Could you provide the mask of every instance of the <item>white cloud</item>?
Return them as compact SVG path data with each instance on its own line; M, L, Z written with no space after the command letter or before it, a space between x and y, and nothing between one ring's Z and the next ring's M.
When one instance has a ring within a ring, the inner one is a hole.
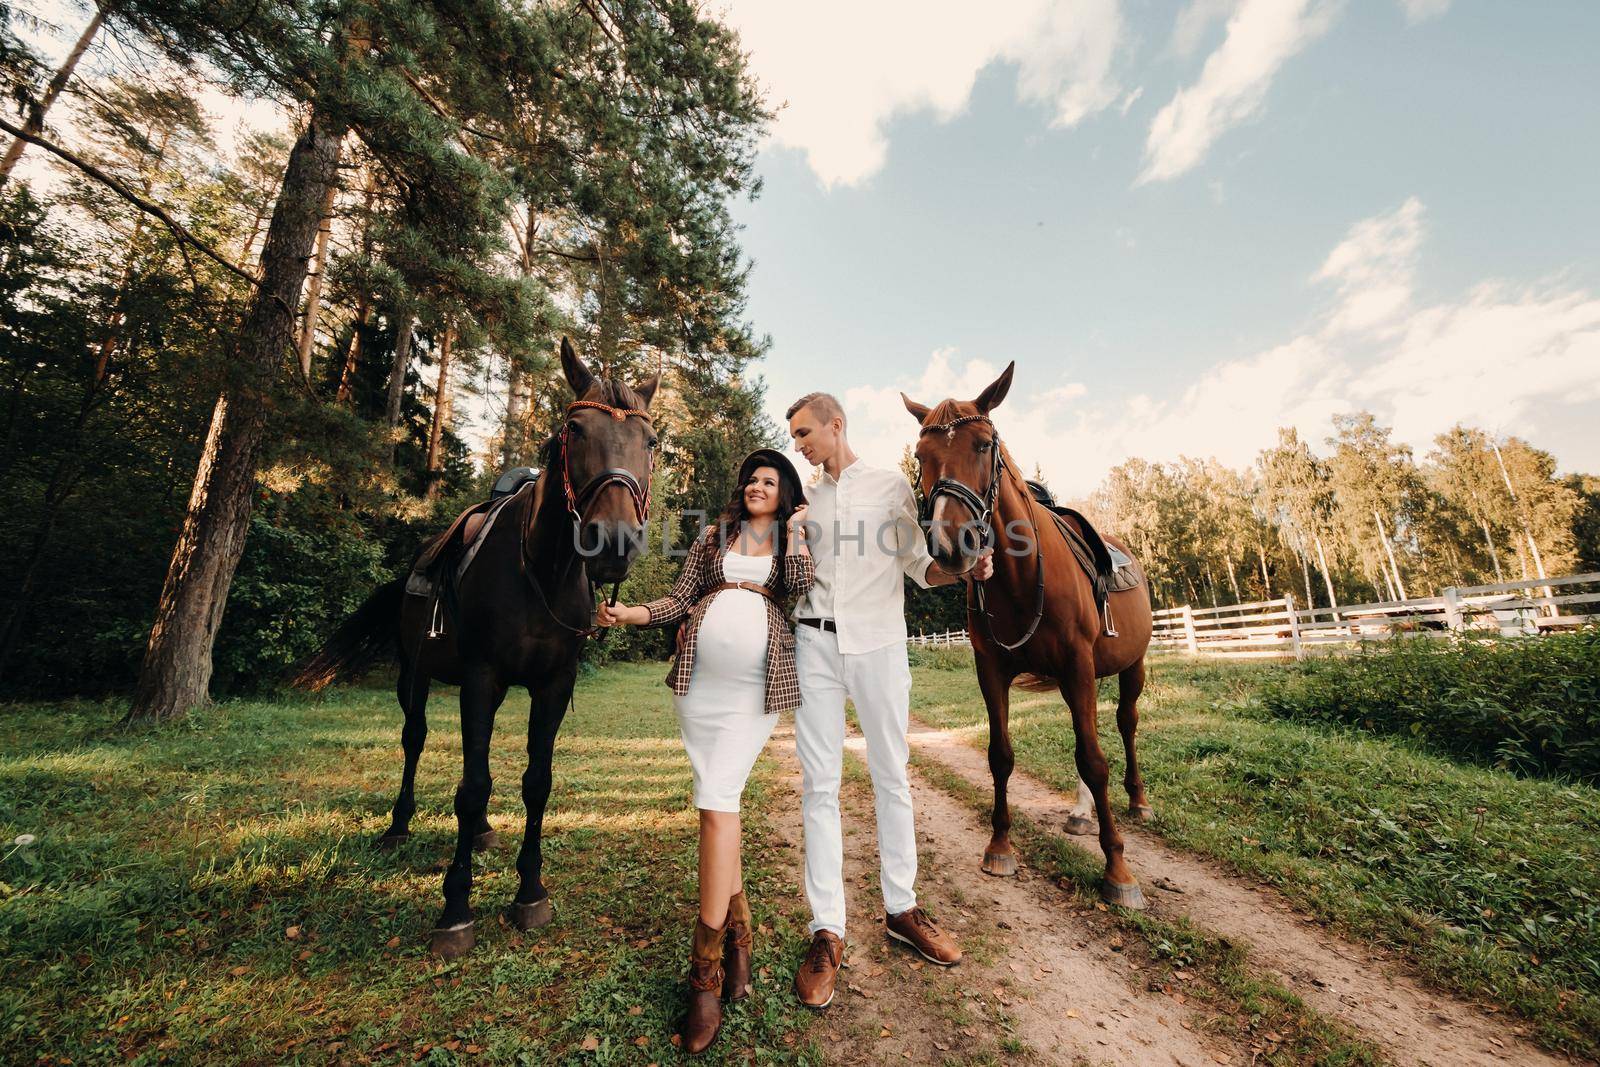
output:
M803 150L813 171L827 186L858 184L882 166L888 150L883 125L897 113L926 109L946 121L964 109L979 71L997 58L1018 64L1017 93L1022 99L1051 105L1056 125L1069 126L1117 102L1120 92L1110 70L1125 31L1117 0L1083 0L1069 5L1027 0L985 8L950 0L882 0L869 4L824 0L801 4L753 0L731 0L725 18L738 32L772 104L784 104L772 131L772 143Z
M1282 64L1325 31L1341 6L1337 0L1244 0L1229 19L1224 41L1208 58L1196 83L1179 91L1153 120L1146 144L1145 165L1137 183L1171 179L1191 169L1200 162L1216 139L1224 132L1257 114L1273 79ZM1186 17L1195 9L1193 4L1183 12Z
M1192 0L1180 11L1175 21L1171 42L1171 51L1180 58L1188 58L1198 50L1205 35L1214 23L1225 21L1238 5L1238 0Z
M1404 311L1411 299L1416 262L1422 235L1422 203L1414 196L1393 213L1359 222L1329 255L1312 280L1336 283L1342 301L1326 328L1332 332L1378 329Z
M1400 0L1403 9L1408 23L1415 24L1444 14L1451 5L1452 0Z
M1353 225L1312 278L1336 288L1338 300L1304 332L1261 352L1219 363L1168 396L1103 394L1075 381L1053 380L1039 363L1022 363L995 421L1017 461L1031 477L1036 463L1056 493L1071 499L1092 492L1112 466L1134 456L1156 461L1212 456L1233 467L1248 466L1282 426L1295 426L1312 443L1329 436L1334 413L1369 409L1421 454L1430 447L1433 436L1459 422L1535 438L1551 405L1600 403L1600 295L1554 284L1517 288L1485 282L1452 302L1418 305L1411 284L1421 243L1423 205L1413 197L1396 210ZM940 349L919 376L881 386L861 385L839 392L849 417L851 442L867 462L891 467L915 436L915 425L900 400L901 390L922 403L975 396L1001 372L1004 363ZM1594 442L1551 443L1563 464L1591 465L1599 459ZM782 426L782 404L772 413Z

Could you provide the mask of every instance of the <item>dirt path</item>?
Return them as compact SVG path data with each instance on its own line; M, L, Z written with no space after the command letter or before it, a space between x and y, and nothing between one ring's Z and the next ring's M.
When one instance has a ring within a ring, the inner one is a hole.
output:
M1346 1025L1384 1050L1396 1063L1425 1065L1556 1064L1571 1062L1542 1051L1514 1031L1521 1029L1511 1018L1500 1019L1480 1006L1425 988L1392 957L1338 937L1299 913L1281 895L1165 845L1151 834L1119 822L1126 841L1126 857L1140 881L1153 914L1166 917L1185 916L1211 932L1247 946L1252 962L1273 974L1313 1009ZM915 752L933 759L987 793L993 786L985 753L965 742L965 731L941 731L913 721L911 740ZM1060 834L1073 800L1019 770L1010 779L1009 796L1013 809ZM952 854L952 869L976 871L985 837ZM1072 839L1098 858L1098 842L1089 837ZM919 827L927 820L919 807Z
M1205 1064L1249 1061L1230 1040L1211 1034L1204 1013L1147 987L1138 964L1107 947L1110 940L1091 917L1063 908L1064 893L1043 879L994 879L980 873L976 861L989 834L974 812L941 790L912 777L919 833L919 902L960 939L966 957L956 968L936 968L883 934L871 787L848 772L842 792L849 925L846 960L834 1001L825 1014L829 1059L845 1064L962 1062L1004 1052L1028 1052L1035 1062L1069 1064ZM801 777L790 726L783 725L771 747L795 793L772 804L772 819L799 864L803 845L799 801ZM859 735L846 745L862 756Z

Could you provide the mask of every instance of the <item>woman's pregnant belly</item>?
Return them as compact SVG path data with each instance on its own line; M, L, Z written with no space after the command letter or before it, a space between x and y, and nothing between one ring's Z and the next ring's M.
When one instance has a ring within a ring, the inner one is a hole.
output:
M697 679L703 672L720 677L764 680L767 646L767 616L764 597L757 593L741 589L729 589L717 593L703 615L697 634L693 673Z

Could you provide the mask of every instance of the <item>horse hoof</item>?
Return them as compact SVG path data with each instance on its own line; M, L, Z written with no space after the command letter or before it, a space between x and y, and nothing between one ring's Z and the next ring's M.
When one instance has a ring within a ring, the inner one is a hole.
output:
M508 909L508 918L519 930L526 931L537 929L549 924L554 919L553 904L551 898L547 896L543 899L529 904L513 902Z
M455 959L466 954L475 946L474 922L470 921L451 927L434 929L431 934L429 949L433 955L445 960Z
M986 852L983 859L982 866L983 873L994 876L1003 877L1016 875L1018 868L1015 855L1011 853L990 853Z
M1107 879L1103 879L1100 885L1100 893L1105 903L1133 910L1143 910L1146 906L1145 899L1137 882L1122 884L1115 883Z
M475 851L489 851L498 848L500 840L498 834L494 829L479 832L474 838L473 847Z
M411 836L409 832L396 833L392 832L387 832L373 840L373 848L383 851L393 851L409 840Z
M1130 817L1141 822L1148 822L1153 819L1154 815L1153 809L1149 804L1143 805L1130 805L1129 810Z
M1094 820L1086 816L1073 813L1067 817L1065 828L1069 834L1080 836L1093 835L1096 831L1096 825Z

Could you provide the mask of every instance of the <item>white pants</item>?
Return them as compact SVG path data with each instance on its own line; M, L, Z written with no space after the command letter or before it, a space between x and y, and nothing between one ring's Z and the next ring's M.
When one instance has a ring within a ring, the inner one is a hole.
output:
M796 744L803 771L805 890L814 916L808 931L827 929L842 937L845 929L842 828L839 802L847 696L853 701L866 744L868 766L874 789L881 883L887 912L895 915L916 906L917 855L912 802L907 770L909 751L907 737L911 675L903 642L860 654L840 654L836 634L797 625L795 654L802 704L795 711Z

